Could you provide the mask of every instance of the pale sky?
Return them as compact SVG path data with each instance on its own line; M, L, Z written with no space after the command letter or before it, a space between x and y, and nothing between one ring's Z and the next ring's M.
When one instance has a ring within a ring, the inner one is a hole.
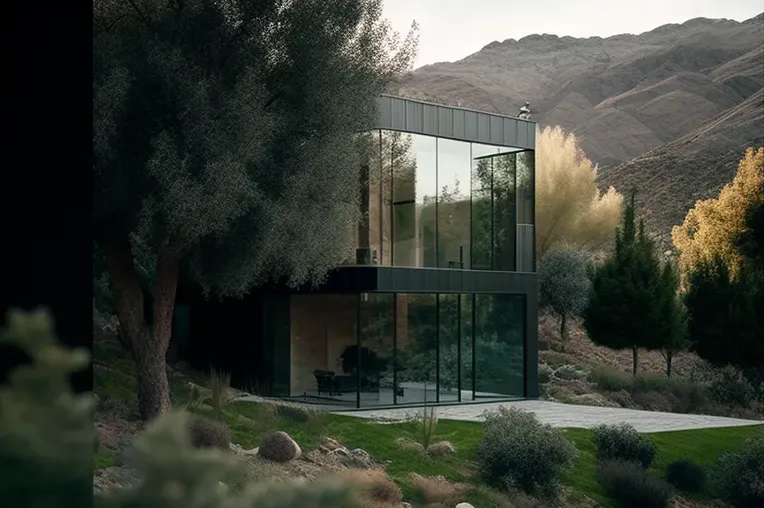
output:
M418 23L420 37L419 52L415 67L445 61L456 61L476 52L492 41L521 38L527 35L548 33L563 36L585 37L596 36L604 37L622 33L638 34L668 23L680 23L696 17L733 19L740 22L764 12L764 1L756 0L639 0L630 2L607 0L533 0L521 2L510 0L385 0L385 17L390 21L394 29L404 35L414 20Z

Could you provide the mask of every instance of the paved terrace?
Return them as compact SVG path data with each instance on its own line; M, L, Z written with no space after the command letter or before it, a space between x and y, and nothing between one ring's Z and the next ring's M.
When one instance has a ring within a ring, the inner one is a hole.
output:
M513 402L466 404L450 406L439 406L436 410L439 418L444 419L464 421L481 421L483 411L494 410L500 406L513 407L534 412L543 423L548 423L555 427L590 428L602 424L615 424L624 422L632 425L640 432L655 432L754 425L764 425L764 421L747 420L715 416L658 412L620 408L601 407L566 404L539 400L527 400ZM333 413L391 422L400 421L417 414L422 409L412 408L395 408L391 409L343 411L335 410Z

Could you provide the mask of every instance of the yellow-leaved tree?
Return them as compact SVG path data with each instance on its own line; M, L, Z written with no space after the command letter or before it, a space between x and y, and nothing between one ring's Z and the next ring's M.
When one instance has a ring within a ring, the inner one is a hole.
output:
M754 206L764 202L764 146L756 150L749 148L740 162L736 175L732 182L723 187L717 198L698 200L688 213L682 225L672 228L672 239L675 246L680 252L679 263L684 277L688 274L701 262L709 262L718 255L728 267L731 277L735 278L739 272L742 258L735 242L745 227L746 212Z
M596 183L597 169L582 151L574 134L565 132L561 127L547 127L538 133L536 145L536 204L537 258L539 259L555 245L564 244L580 251L594 251L612 239L622 213L623 197L611 186L605 194L600 193Z

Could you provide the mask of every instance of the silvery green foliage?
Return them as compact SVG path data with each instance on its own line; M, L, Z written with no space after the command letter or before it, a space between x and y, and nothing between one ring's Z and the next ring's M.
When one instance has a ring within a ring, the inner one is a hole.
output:
M721 456L712 472L712 477L723 499L737 508L752 508L764 506L764 437L755 437L746 440L740 452L728 452Z
M477 447L476 455L479 468L484 477L491 482L517 488L529 493L553 496L558 492L560 477L564 469L571 467L577 456L577 450L565 437L563 432L539 421L535 414L512 408L501 407L496 411L485 413L484 434Z
M355 145L357 133L374 124L377 94L388 91L402 71L408 70L417 43L414 30L401 42L382 18L382 0L95 0L94 5L94 220L99 231L132 241L136 257L146 266L166 243L179 248L204 287L219 294L242 294L252 285L279 278L293 285L320 280L329 269L352 255L352 238L348 227L358 221L359 156Z
M540 299L540 305L551 310L559 316L569 316L579 314L587 305L591 282L587 272L587 261L584 255L566 246L551 249L542 259L538 270Z
M653 461L657 452L657 447L649 438L638 433L634 427L625 423L620 424L604 425L593 428L593 440L597 448L597 456L600 461L614 460L634 463L645 469L649 468Z
M3 507L52 508L89 506L92 496L92 474L95 437L93 430L93 400L88 395L72 395L69 385L69 375L88 365L87 352L65 350L54 341L52 321L46 312L41 311L32 313L12 312L8 314L6 327L0 331L0 342L6 347L18 348L29 356L30 362L15 369L10 375L9 384L0 386L0 487Z

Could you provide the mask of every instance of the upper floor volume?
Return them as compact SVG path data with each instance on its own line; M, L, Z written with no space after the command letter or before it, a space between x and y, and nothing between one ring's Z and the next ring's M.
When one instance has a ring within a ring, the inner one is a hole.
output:
M378 98L379 114L377 126L359 135L361 159L360 205L362 219L353 232L356 242L355 259L348 264L518 272L535 272L535 199L534 192L536 123L527 120L389 96Z

